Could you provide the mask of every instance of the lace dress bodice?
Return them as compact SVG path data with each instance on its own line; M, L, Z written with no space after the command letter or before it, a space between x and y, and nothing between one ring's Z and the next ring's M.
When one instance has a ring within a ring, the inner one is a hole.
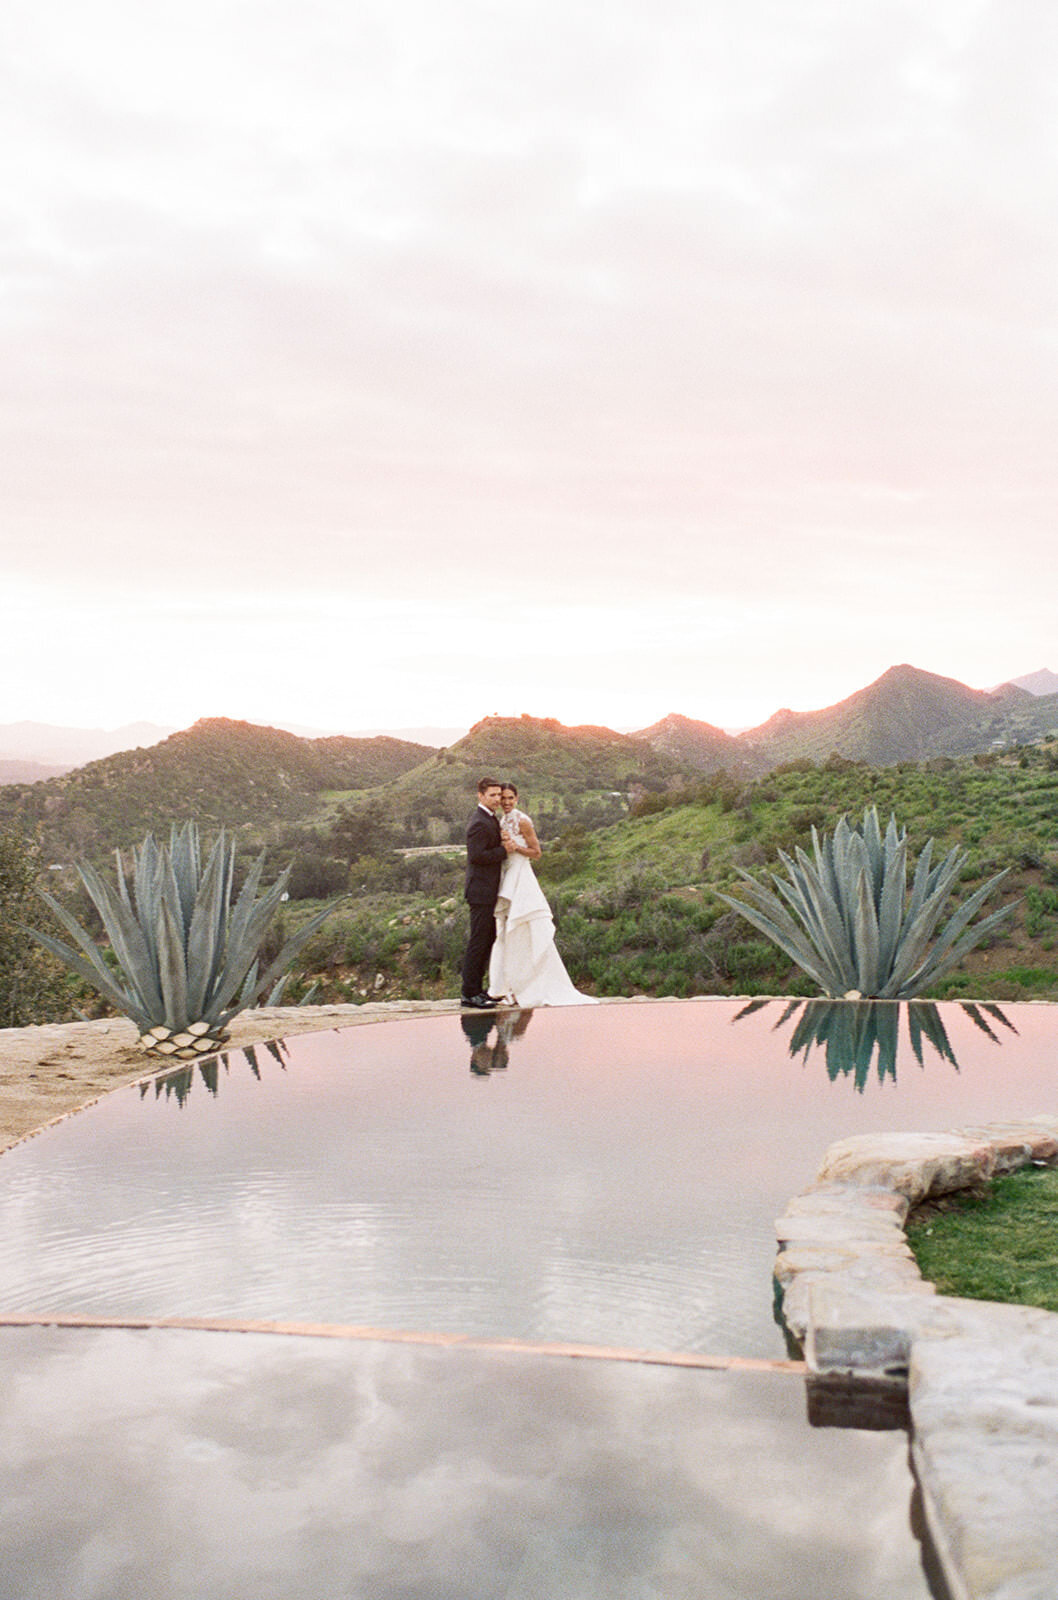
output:
M526 814L514 808L511 812L502 816L500 820L501 831L513 839L516 844L523 847L527 847L528 843L522 831L522 821L531 821Z

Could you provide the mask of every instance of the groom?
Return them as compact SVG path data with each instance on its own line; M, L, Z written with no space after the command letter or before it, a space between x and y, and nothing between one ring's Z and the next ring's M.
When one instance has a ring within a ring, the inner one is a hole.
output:
M466 830L467 858L465 896L470 912L470 934L463 963L461 1005L479 1010L490 1009L499 1002L486 992L486 976L495 935L495 910L504 860L515 848L514 843L503 836L495 813L500 808L501 784L494 778L482 778L478 784L478 804Z

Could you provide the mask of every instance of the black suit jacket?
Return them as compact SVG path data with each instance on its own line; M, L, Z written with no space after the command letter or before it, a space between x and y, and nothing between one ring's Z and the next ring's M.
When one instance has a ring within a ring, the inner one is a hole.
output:
M490 905L495 903L499 892L501 874L506 852L501 841L500 825L496 817L478 806L468 824L466 832L467 856L466 879L464 899L471 904Z

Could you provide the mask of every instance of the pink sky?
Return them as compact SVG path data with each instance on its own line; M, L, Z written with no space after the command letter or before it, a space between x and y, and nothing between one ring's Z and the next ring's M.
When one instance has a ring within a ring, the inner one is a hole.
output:
M983 687L1046 665L1056 667L1058 431L1058 12L1027 0L857 0L664 0L596 6L565 0L305 0L252 8L237 0L8 0L0 42L0 417L3 429L0 719L100 725L221 715L339 728L467 723L495 710L639 727L673 710L731 727L837 701L900 660Z

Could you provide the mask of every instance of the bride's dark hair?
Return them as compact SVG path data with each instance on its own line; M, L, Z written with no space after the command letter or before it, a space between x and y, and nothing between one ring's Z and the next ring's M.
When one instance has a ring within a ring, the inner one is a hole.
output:
M504 781L500 788L512 791L517 798L518 795L518 787L513 781Z

